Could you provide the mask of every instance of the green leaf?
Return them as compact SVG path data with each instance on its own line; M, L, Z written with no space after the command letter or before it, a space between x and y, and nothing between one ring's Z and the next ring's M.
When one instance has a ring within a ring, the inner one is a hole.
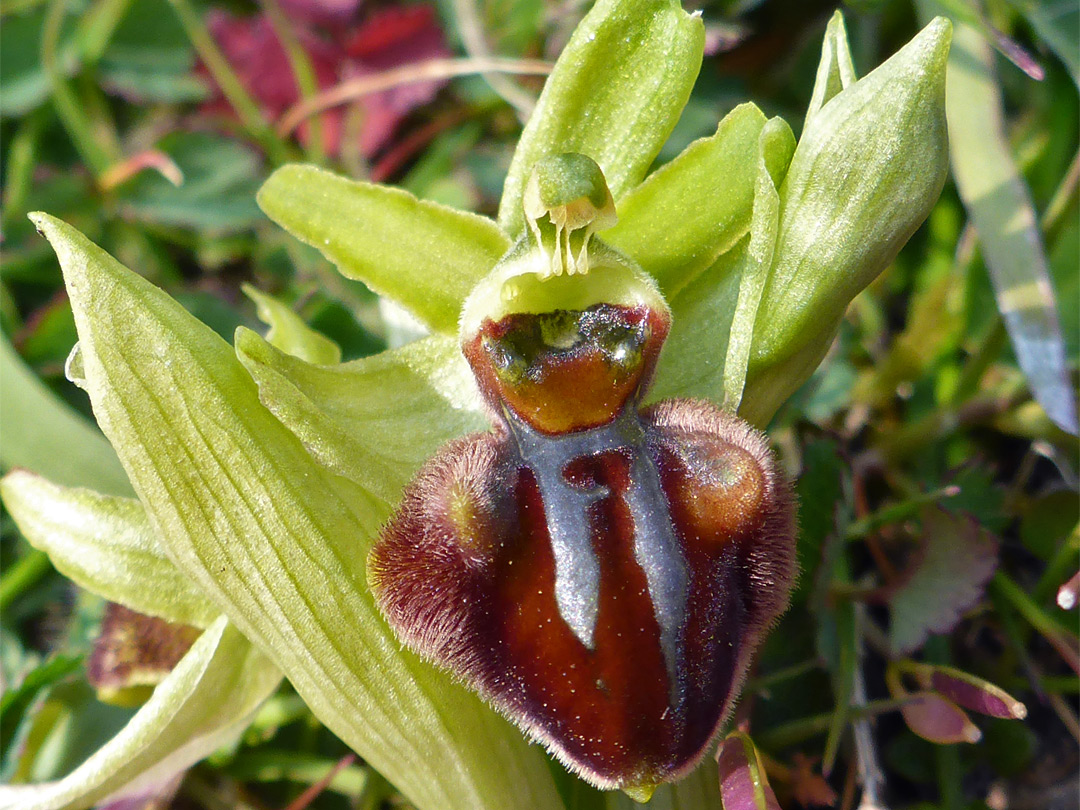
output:
M140 789L182 771L241 733L258 707L278 686L281 674L222 616L202 634L188 653L119 734L63 779L38 785L0 786L0 810L77 810L91 806L110 795Z
M183 181L178 187L157 172L143 171L120 189L121 209L128 217L154 224L196 229L204 236L234 233L249 228L260 220L259 211L253 200L262 170L260 157L250 146L239 141L208 133L179 131L166 136L156 147L170 157L183 173Z
M201 100L211 93L206 82L194 73L195 61L194 51L177 15L169 6L167 0L141 0L129 4L122 20L110 38L102 58L97 66L102 84L107 90L122 95L125 99L142 103L157 101L174 103Z
M41 65L41 40L46 8L39 8L20 13L6 14L0 27L0 73L3 77L0 87L0 115L5 118L25 115L47 100L50 92L49 81ZM76 16L72 15L65 18L58 61L66 73L72 73L78 64L73 32Z
M34 218L60 256L83 346L88 389L105 432L112 438L167 552L261 649L266 650L321 721L396 786L420 809L560 808L544 755L470 692L405 651L381 618L366 584L365 556L387 511L355 485L324 470L258 400L257 388L229 346L156 288L129 271L64 223L41 214Z
M333 341L308 326L300 316L286 305L267 294L250 285L245 284L242 291L256 303L258 318L270 327L266 339L270 344L285 353L315 365L334 365L341 361L341 350Z
M206 627L221 613L165 555L151 528L144 509L137 500L104 495L89 490L62 487L29 472L15 471L0 481L0 491L4 504L31 545L46 552L56 569L87 590L139 612L178 623Z
M489 430L491 424L483 412L473 378L454 338L433 336L378 355L329 368L315 366L281 352L249 330L239 330L236 341L237 354L258 385L261 402L302 441L311 454L334 473L349 478L390 505L396 504L402 490L419 468L445 442L469 432Z
M289 165L275 171L258 192L258 203L268 216L299 239L316 248L347 277L365 282L372 290L396 300L433 330L456 335L460 306L474 285L486 275L510 246L510 240L488 219L418 199L399 189L350 180L311 166Z
M4 421L3 440L0 444L0 462L5 469L19 467L34 471L62 484L90 487L113 494L131 494L131 485L109 442L88 422L47 388L23 362L4 335L0 335L0 409Z
M658 366L656 378L647 395L649 402L674 397L706 398L721 401L723 389L724 363L740 286L740 268L745 264L749 241L748 235L732 249L722 254L714 264L668 301L672 314L672 325Z
M809 128L813 120L827 102L854 83L857 79L849 47L846 30L842 13L837 9L827 26L811 99L804 121L804 129Z
M739 106L721 121L714 135L695 141L673 160L656 171L619 201L617 225L601 234L604 240L631 257L656 279L663 293L671 298L735 245L749 231L754 195L759 136L767 119L756 106L748 103Z
M979 600L997 565L997 544L988 531L969 517L953 515L935 507L927 507L922 516L923 548L912 566L913 570L900 587L889 597L890 611L889 639L892 650L899 654L908 653L922 645L930 633L944 633L952 629L965 612Z
M814 115L801 138L781 188L781 214L775 258L760 304L741 415L753 424L766 424L779 405L813 373L828 349L849 302L886 267L926 217L939 195L947 174L947 141L944 110L945 68L952 25L939 17L884 64L831 99Z
M525 230L521 204L524 187L535 161L548 155L569 152L582 153L599 163L615 201L640 182L673 128L689 96L700 68L704 44L704 28L699 16L687 14L676 0L599 0L575 31L552 72L517 146L504 188L499 211L499 224L514 238Z
M950 59L948 85L948 116L953 172L958 192L975 226L1001 311L1018 360L1040 405L1059 428L1075 435L1078 431L1076 401L1071 383L1048 265L1030 194L1011 155L1005 131L1003 102L993 74L993 53L988 43L971 26L959 25L956 32L954 56Z

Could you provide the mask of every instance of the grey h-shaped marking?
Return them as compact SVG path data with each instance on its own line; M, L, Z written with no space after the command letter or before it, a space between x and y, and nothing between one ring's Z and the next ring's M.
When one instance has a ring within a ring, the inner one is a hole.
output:
M688 576L686 563L676 541L670 515L657 470L643 447L644 431L636 415L629 409L608 425L560 436L548 436L537 432L508 412L508 420L521 460L533 471L540 491L555 564L555 596L560 615L580 641L589 649L594 649L599 607L600 567L592 542L588 513L589 506L611 493L606 485L585 491L571 486L564 477L564 469L573 460L609 451L628 450L632 458L629 488L625 497L634 522L634 551L636 561L645 574L651 603L660 629L660 640L673 696L676 692L680 631L686 609Z

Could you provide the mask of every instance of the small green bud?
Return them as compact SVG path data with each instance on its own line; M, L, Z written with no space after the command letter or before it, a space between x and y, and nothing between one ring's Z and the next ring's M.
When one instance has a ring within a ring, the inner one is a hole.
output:
M810 376L827 351L849 302L891 263L903 245L926 218L944 186L948 165L944 93L951 23L938 17L906 46L872 73L832 96L815 90L815 96L828 99L809 119L780 191L781 213L776 251L756 320L744 405L740 413L752 423L767 422L776 408ZM826 47L845 46L842 35L826 41ZM837 62L844 65L848 57L839 53Z

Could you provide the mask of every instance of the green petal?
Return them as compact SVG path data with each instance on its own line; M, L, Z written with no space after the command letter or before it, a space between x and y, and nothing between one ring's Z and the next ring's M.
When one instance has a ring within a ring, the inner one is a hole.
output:
M261 402L301 440L314 457L333 472L350 479L389 504L396 504L402 490L419 468L444 442L472 431L489 429L471 373L454 339L435 335L375 356L331 367L318 367L279 351L250 330L239 330L236 339L237 354L258 385Z
M336 343L307 325L299 315L286 305L267 294L250 285L244 285L243 292L256 303L258 317L270 327L266 337L267 341L282 351L312 364L331 365L339 363L341 359L341 350Z
M856 75L847 38L846 29L842 13L837 9L828 24L822 46L822 50L811 99L804 121L804 129L809 127L813 119L825 104L856 81Z
M947 174L947 141L944 110L945 68L952 25L939 17L882 66L829 100L813 118L801 137L782 187L779 237L773 267L761 299L741 416L758 425L766 423L779 405L809 377L827 352L849 302L889 264L936 203Z
M671 298L740 240L749 231L757 170L758 139L767 119L755 105L748 103L739 106L721 121L714 135L696 141L619 201L617 226L603 233L604 240L631 257L656 279L663 293Z
M379 615L366 585L365 557L377 527L385 517L356 486L325 471L258 400L257 388L228 345L154 286L130 272L66 224L41 214L34 217L61 259L82 343L88 391L107 436L111 436L168 554L284 672L318 718L404 793L420 810L560 807L544 756L507 723L447 676L404 652Z
M0 464L6 469L17 467L28 469L67 485L92 487L113 494L131 494L131 485L109 442L85 419L45 386L22 360L4 335L0 334L0 409L4 421L3 440L0 444Z
M178 623L207 628L221 613L165 555L151 528L144 509L137 500L104 495L89 490L62 487L29 472L15 470L0 481L0 495L24 536L34 547L46 552L56 569L87 590L139 612Z
M511 243L493 222L482 217L418 199L401 189L350 180L312 166L287 165L273 173L260 190L256 199L266 215L336 264L344 276L364 282L373 290L398 302L432 330L455 335L460 304L475 284L489 272Z
M575 31L559 59L530 118L515 153L504 188L498 222L514 238L524 230L522 203L523 188L535 162L546 155L570 152L587 155L600 165L615 201L640 182L672 130L689 95L700 68L704 42L704 27L698 15L687 14L675 0L599 0Z
M42 784L0 787L0 810L81 810L117 792L135 791L182 771L235 738L247 727L259 705L277 689L282 674L222 616L202 634L178 665L155 690L151 698L113 739L62 780Z

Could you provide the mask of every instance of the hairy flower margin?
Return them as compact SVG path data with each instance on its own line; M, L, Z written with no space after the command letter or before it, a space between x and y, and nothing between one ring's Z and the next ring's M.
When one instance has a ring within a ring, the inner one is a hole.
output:
M798 145L786 123L743 104L670 163L644 178L688 98L701 65L703 22L670 0L601 0L584 19L560 58L518 146L505 186L498 223L413 198L401 190L341 178L311 167L287 165L265 182L258 201L268 216L335 262L342 272L401 304L431 330L430 336L385 354L341 364L334 348L278 303L259 295L260 315L272 326L268 339L240 328L232 348L168 297L61 222L42 213L32 217L60 258L80 334L68 376L88 392L98 421L127 471L138 500L61 487L25 471L8 474L0 491L25 536L78 584L142 613L205 628L197 641L120 733L65 779L42 785L0 786L0 808L88 807L110 796L140 794L235 738L286 676L321 721L421 808L563 808L559 780L540 750L464 688L401 648L375 607L364 576L367 551L410 477L441 443L487 424L455 337L461 302L523 233L522 194L533 163L549 153L578 152L596 159L609 183L620 221L602 237L653 275L671 307L674 323L651 396L709 398L761 427L819 365L852 298L889 264L938 199L947 168L943 80L951 25L940 17L880 68L857 81L839 13L828 27L813 95ZM717 805L720 788L713 765L664 790L680 794L680 806Z

